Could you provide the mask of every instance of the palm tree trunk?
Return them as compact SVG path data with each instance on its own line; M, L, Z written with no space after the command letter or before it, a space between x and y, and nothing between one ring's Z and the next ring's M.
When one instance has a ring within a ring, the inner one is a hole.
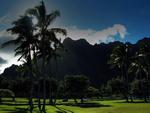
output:
M50 91L49 104L52 105L53 103L53 99L52 90L52 86L50 86L50 90L48 91ZM51 85L52 85L52 84L51 83Z
M84 100L82 96L81 98L81 104L85 103L84 102Z
M33 83L31 83L31 88L29 101L30 109L30 113L33 113L33 107L34 109L33 100L33 95L32 97L33 93ZM32 82L32 81L31 80L31 82Z
M36 53L36 47L33 51L34 58L35 62L35 64L34 64L36 68L36 76L38 80L38 95L37 93L38 104L39 112L42 113L41 104L41 88L40 79L41 71L38 66L37 58Z
M45 67L46 69L45 64L45 58L44 56L42 66L43 70L42 68L43 72L42 74L44 75L43 82L43 102L42 111L45 113L46 113L46 108L45 110L46 102L46 81L45 76L46 78L45 73Z
M29 73L31 85L30 93L29 102L30 109L30 113L33 113L34 104L33 103L33 88L34 90L33 85L33 77L32 73L33 75L32 70L33 72L32 67L31 54L31 49L29 46L29 55L27 61L29 64Z
M129 85L129 77L127 72L128 70L126 62L125 64L125 73L127 86L127 103L128 101L129 96L128 98L129 94L130 96Z
M134 102L133 99L133 95L131 94L130 96L132 104Z
M126 72L123 70L125 70L123 65L121 69L122 76L124 81L126 81ZM129 102L128 95L128 93L125 93L123 94L126 100L126 102ZM128 86L128 81L127 83L127 88ZM127 90L128 92L128 89Z
M125 95L126 102L130 102L129 101L127 94L125 94Z
M53 103L52 90L52 85L51 81L52 83L51 78L50 76L49 80L50 78L49 91L49 104L52 105ZM51 61L48 62L50 62L49 65L49 69L51 72Z
M147 98L145 94L144 98L144 102L147 103Z
M55 105L57 101L57 94L56 92L56 96L55 96L53 104Z
M38 84L38 106L40 113L41 113L41 97L40 93L41 87L40 89L41 85L40 87L40 81Z
M129 86L128 75L126 75L127 77L126 84L127 82L127 90L126 97L126 101L129 102L129 96L128 98L129 94Z
M31 86L30 87L31 89L30 90L29 103L30 108L29 109L30 113L33 113L33 107L34 109L33 100L33 79L31 73L29 73L30 77Z
M56 78L57 79L58 66L58 64L57 57L55 58L56 64L56 68L55 66L56 70L56 76L55 74ZM58 88L57 88L54 100L54 104L56 104L58 93Z
M142 98L144 98L144 102L147 102L147 100L145 96L144 91L142 87L143 87L143 85L142 81L143 83L142 78L142 71L138 72L141 74L139 76L140 82L142 93Z
M43 104L42 111L45 113L46 113L46 108L45 110L46 102L46 81L44 77L43 86L44 90L43 88L44 92L43 90Z
M29 103L30 109L30 113L34 112L33 111L34 106L33 101L33 88L34 90L33 86L33 82L32 73L30 73L31 78L29 79L31 79L30 83L31 81L31 85L30 88L31 86L30 92Z
M0 95L0 104L2 101L2 97Z
M75 98L73 98L75 103L78 104L77 99Z
M57 100L58 94L58 89L57 89L55 98L54 99L54 105L55 105Z

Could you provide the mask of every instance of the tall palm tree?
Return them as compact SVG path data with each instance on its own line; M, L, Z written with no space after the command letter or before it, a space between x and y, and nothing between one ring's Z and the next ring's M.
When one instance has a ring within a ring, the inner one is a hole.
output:
M145 56L143 54L137 53L136 54L132 59L132 61L129 67L128 72L134 72L135 73L137 78L141 80L144 78L148 79L148 66L146 60L144 58ZM145 77L143 75L144 73Z
M149 50L150 46L150 44L147 40L145 43L145 41L141 43L140 46L139 50L139 54L141 54L142 58L145 62L147 66L148 76L147 74L147 79L150 79L150 59L149 61L150 53L150 48Z
M38 49L37 53L39 58L41 58L43 63L42 62L42 66L43 70L42 73L44 76L44 81L43 86L44 92L43 108L42 108L44 113L45 111L46 95L46 90L45 86L46 86L45 80L47 76L46 76L45 72L45 68L50 59L55 55L55 53L56 49L60 48L64 47L63 46L60 40L56 37L56 33L60 33L64 35L66 35L66 31L65 29L55 28L50 28L51 23L60 15L59 11L53 11L52 13L48 14L47 13L45 5L43 1L41 1L40 5L39 5L34 8L27 10L26 14L31 15L31 16L36 18L37 20L37 25L36 23L37 29L40 31L37 34L38 38L40 41L39 46L38 44Z
M127 85L127 92L126 97L125 97L128 102L129 88L129 79L127 71L128 71L128 67L130 63L129 63L131 55L131 48L129 44L127 42L126 44L122 44L117 46L113 49L111 54L110 56L110 60L107 62L113 66L111 67L116 67L120 69L121 73L122 78L123 76L124 81L126 81Z
M146 59L145 58L145 54L141 54L144 52L140 53L137 53L133 59L131 65L130 63L129 70L127 71L134 73L135 73L137 79L139 79L140 83L140 87L142 88L141 91L142 89L142 94L144 98L145 102L147 102L147 96L145 92L147 92L143 89L147 86L144 86L144 83L148 82L148 70L149 66Z
M149 47L150 49L150 45L149 41L145 40L139 43L139 47L138 51L134 57L133 58L132 63L131 63L129 68L129 72L131 72L135 73L137 79L139 79L141 87L143 87L145 87L143 88L142 88L143 96L146 103L147 101L147 95L146 97L145 93L144 88L146 88L147 87L142 85L145 85L143 84L147 82L148 83L150 79L150 62L149 58L150 56L150 52Z
M150 71L149 67L150 69L149 65L150 67L150 62L148 58L150 54L150 49L149 51L150 45L150 43L148 42L141 42L139 48L137 53L136 51L136 53L132 59L132 61L130 65L129 72L134 72L139 79L145 78L147 81L149 78ZM144 74L146 76L141 76Z
M4 47L12 44L16 45L15 51L15 55L20 55L19 59L18 60L18 61L22 61L23 59L24 63L25 61L28 68L29 74L29 75L31 79L31 82L33 78L32 73L32 50L34 47L36 40L33 35L34 27L32 21L32 20L29 16L26 15L22 16L18 19L19 20L13 22L13 27L9 29L6 30L12 33L10 34L14 34L16 37L15 39L8 41L3 44L2 43L2 47ZM33 87L31 86L30 96L29 101L30 109L30 113L32 113L33 107L32 95Z

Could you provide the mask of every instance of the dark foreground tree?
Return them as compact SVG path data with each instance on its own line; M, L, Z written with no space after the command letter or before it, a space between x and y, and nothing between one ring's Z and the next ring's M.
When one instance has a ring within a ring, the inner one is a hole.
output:
M111 95L114 94L117 96L121 95L125 98L128 98L126 96L128 92L127 90L127 86L126 82L122 79L121 80L118 76L118 78L113 78L112 80L108 81L107 86L108 87L111 89Z
M149 79L150 81L150 43L147 41L145 41L141 43L138 51L138 54L141 54L141 56L144 62L144 65L146 65L147 71L147 75L146 79Z
M16 38L12 40L8 41L3 44L2 43L2 47L3 47L14 44L16 46L15 51L15 55L20 55L19 59L18 60L18 61L22 61L26 63L28 68L27 71L28 69L28 76L30 76L31 81L33 80L32 71L32 49L36 39L35 39L33 35L34 27L32 21L33 20L29 17L25 15L26 16L21 16L18 20L13 22L13 27L7 30L8 31L12 33L12 34L16 36ZM33 107L34 107L33 104L32 96L33 90L33 85L31 84L30 96L29 101L30 109L30 113L32 113Z
M143 98L146 103L148 98L149 98L150 92L150 81L144 79L140 80L136 79L132 82L131 87L132 85L131 89L132 87L131 91L134 97L137 98Z
M47 80L48 82L49 96L49 103L50 105L54 105L56 102L57 96L58 94L57 93L59 84L58 81L57 82L54 78L50 78Z
M89 87L88 88L86 93L86 97L90 98L94 97L99 98L101 96L100 91L96 88L91 86Z
M140 51L136 53L136 55L132 58L132 62L129 67L129 71L128 69L129 72L134 74L136 79L137 80L133 81L132 86L132 93L135 94L141 94L141 97L142 95L145 101L146 103L147 101L147 95L146 97L147 93L146 95L145 92L149 92L148 88L147 90L148 82L148 80L149 76L148 78L149 70L148 72L149 66L149 65L146 58L145 54L143 54L143 53L140 49ZM138 93L137 93L140 89L141 91Z
M90 83L88 78L86 76L80 75L76 75L72 76L65 76L64 80L65 82L65 86L66 92L69 94L67 95L74 99L77 104L77 100L75 100L79 98L81 99L81 103L85 102L84 101L84 99L83 99L86 94L86 92L89 86L89 82Z
M131 44L126 43L125 44L117 46L113 49L111 55L110 54L110 59L108 63L112 65L112 67L116 67L120 69L121 75L121 76L126 83L127 85L126 94L125 98L126 96L126 100L128 103L129 89L129 82L128 69L130 64L130 60L132 55L132 49L130 45Z
M39 5L34 8L30 8L32 9L27 10L26 14L32 16L30 17L35 17L36 21L37 19L36 28L38 29L38 33L36 33L36 35L39 40L37 54L38 58L41 59L42 63L42 69L41 74L43 77L44 78L43 85L44 92L43 93L43 105L42 110L44 113L46 112L45 108L46 100L46 78L48 78L48 75L46 75L46 70L45 70L47 65L48 65L50 61L53 56L56 56L56 51L61 48L63 48L63 46L60 40L56 38L56 33L60 33L64 35L66 35L66 30L58 28L50 28L51 23L60 15L59 11L53 11L52 13L48 14L47 13L45 5L43 1L41 1L40 5Z

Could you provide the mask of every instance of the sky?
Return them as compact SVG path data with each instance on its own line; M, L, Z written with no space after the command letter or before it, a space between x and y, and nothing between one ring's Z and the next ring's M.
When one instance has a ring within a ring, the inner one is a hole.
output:
M67 36L75 40L82 38L86 39L90 44L94 45L95 43L99 43L103 42L107 43L115 41L118 41L135 43L139 40L145 37L150 37L150 0L44 0L47 9L47 13L49 13L53 10L59 10L61 14L61 17L57 19L52 25L52 27L59 27L67 29L68 34ZM11 22L19 18L20 15L23 15L26 9L31 8L39 4L40 0L0 0L0 44L15 37L6 32L6 29L12 27ZM17 61L17 57L14 57L13 47L8 47L10 48L0 49L0 74L7 67L11 66L13 64L20 64L22 63Z

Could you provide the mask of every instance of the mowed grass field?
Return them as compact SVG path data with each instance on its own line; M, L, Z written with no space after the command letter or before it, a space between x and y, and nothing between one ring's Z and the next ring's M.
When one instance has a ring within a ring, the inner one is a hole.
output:
M144 101L137 101L134 103L127 103L123 100L108 100L106 101L91 101L86 104L88 104L92 105L93 104L95 106L77 106L73 106L69 104L65 103L60 103L63 104L68 104L66 105L61 105L51 106L47 105L46 110L47 108L47 113L150 113L150 103L141 103ZM27 105L19 105L20 102L25 103L27 102L27 100L19 99L18 98L16 102L14 102L18 105L9 105L9 104L7 101L8 105L0 105L0 113L28 113L28 111L26 111ZM36 104L34 111L34 113L38 113L37 110L37 106ZM13 102L9 103L12 104ZM71 101L70 103L72 103ZM97 106L98 105L100 106Z

